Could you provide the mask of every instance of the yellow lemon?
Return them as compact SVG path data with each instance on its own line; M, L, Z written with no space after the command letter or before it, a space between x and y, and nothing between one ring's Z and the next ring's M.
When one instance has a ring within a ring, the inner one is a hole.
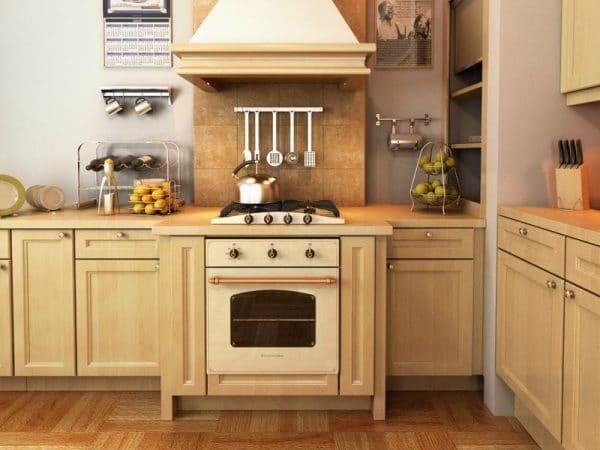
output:
M145 212L147 215L151 215L155 214L154 204L148 204L146 205L145 206Z
M164 198L165 194L163 190L159 188L152 191L152 197L156 200Z
M162 190L166 193L169 193L170 191L170 183L167 181L166 181L161 184L161 186Z
M137 194L132 194L129 196L129 200L132 202L137 202L141 201L141 199L139 195Z
M136 203L133 208L133 212L136 214L141 214L145 209L145 205L142 203Z
M151 195L147 194L142 197L142 201L145 203L153 203L154 201L153 197Z
M150 189L146 186L144 185L139 185L135 187L134 192L139 195L146 195L150 193Z
M159 199L154 203L154 207L157 209L163 209L166 205L167 207L167 202L163 199Z

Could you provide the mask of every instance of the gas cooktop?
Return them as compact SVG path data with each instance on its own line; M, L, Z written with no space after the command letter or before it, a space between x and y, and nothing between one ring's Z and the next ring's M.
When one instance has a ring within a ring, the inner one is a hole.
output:
M227 224L298 225L323 224L344 224L346 220L342 219L334 202L327 200L322 200L313 202L307 201L286 200L279 202L255 205L236 203L231 203L222 210L219 217L211 220L211 224Z

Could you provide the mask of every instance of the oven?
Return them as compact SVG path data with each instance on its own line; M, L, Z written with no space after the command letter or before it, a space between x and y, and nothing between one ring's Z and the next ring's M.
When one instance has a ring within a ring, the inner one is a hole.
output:
M214 240L207 242L207 370L209 374L293 374L297 373L338 374L339 344L339 285L338 242L334 240L280 240L272 241L259 239L238 241Z

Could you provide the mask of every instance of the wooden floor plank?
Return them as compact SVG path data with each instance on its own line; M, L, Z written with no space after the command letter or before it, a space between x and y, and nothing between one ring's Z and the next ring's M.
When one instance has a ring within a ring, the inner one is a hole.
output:
M74 448L129 449L194 448L202 450L283 449L288 450L404 450L535 450L537 446L515 418L493 417L484 405L481 393L465 392L391 392L388 399L388 420L374 422L369 411L225 411L187 412L174 421L160 421L160 398L157 392L17 392L0 392L0 448Z

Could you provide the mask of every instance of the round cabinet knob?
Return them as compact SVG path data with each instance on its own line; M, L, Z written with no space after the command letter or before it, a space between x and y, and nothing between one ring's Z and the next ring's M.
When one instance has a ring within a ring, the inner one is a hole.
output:
M288 225L292 223L293 219L293 218L289 213L285 215L283 221L284 219L284 223Z
M306 258L311 259L313 259L315 256L315 252L312 248L308 248L305 253Z
M313 220L312 216L309 214L305 214L303 218L303 222L308 225L309 224L311 224Z
M568 299L574 299L575 297L575 292L571 290L566 290L565 293L565 298Z
M252 215L251 214L247 214L244 218L244 222L248 225L252 224L254 219Z
M59 232L58 234L58 238L62 239L66 237L66 234L63 232Z
M126 235L122 232L117 232L116 235L116 237L120 239L124 237Z
M394 265L392 264L387 264L387 269L391 271L392 270L394 270Z
M519 228L519 230L518 231L521 236L527 236L528 232L529 231L525 228Z
M265 214L264 220L265 224L270 225L273 221L273 216L271 214L267 214L266 216Z
M271 259L275 259L277 257L278 253L276 249L272 248L270 248L267 253L268 257Z
M425 233L425 237L428 239L432 239L433 237L433 233L429 231Z
M557 287L557 283L555 281L549 280L548 280L546 284L549 289L556 289Z
M160 264L156 264L155 267L156 270L159 270L160 268Z
M231 259L235 259L239 258L240 254L239 250L236 248L231 248L229 251L229 256Z

